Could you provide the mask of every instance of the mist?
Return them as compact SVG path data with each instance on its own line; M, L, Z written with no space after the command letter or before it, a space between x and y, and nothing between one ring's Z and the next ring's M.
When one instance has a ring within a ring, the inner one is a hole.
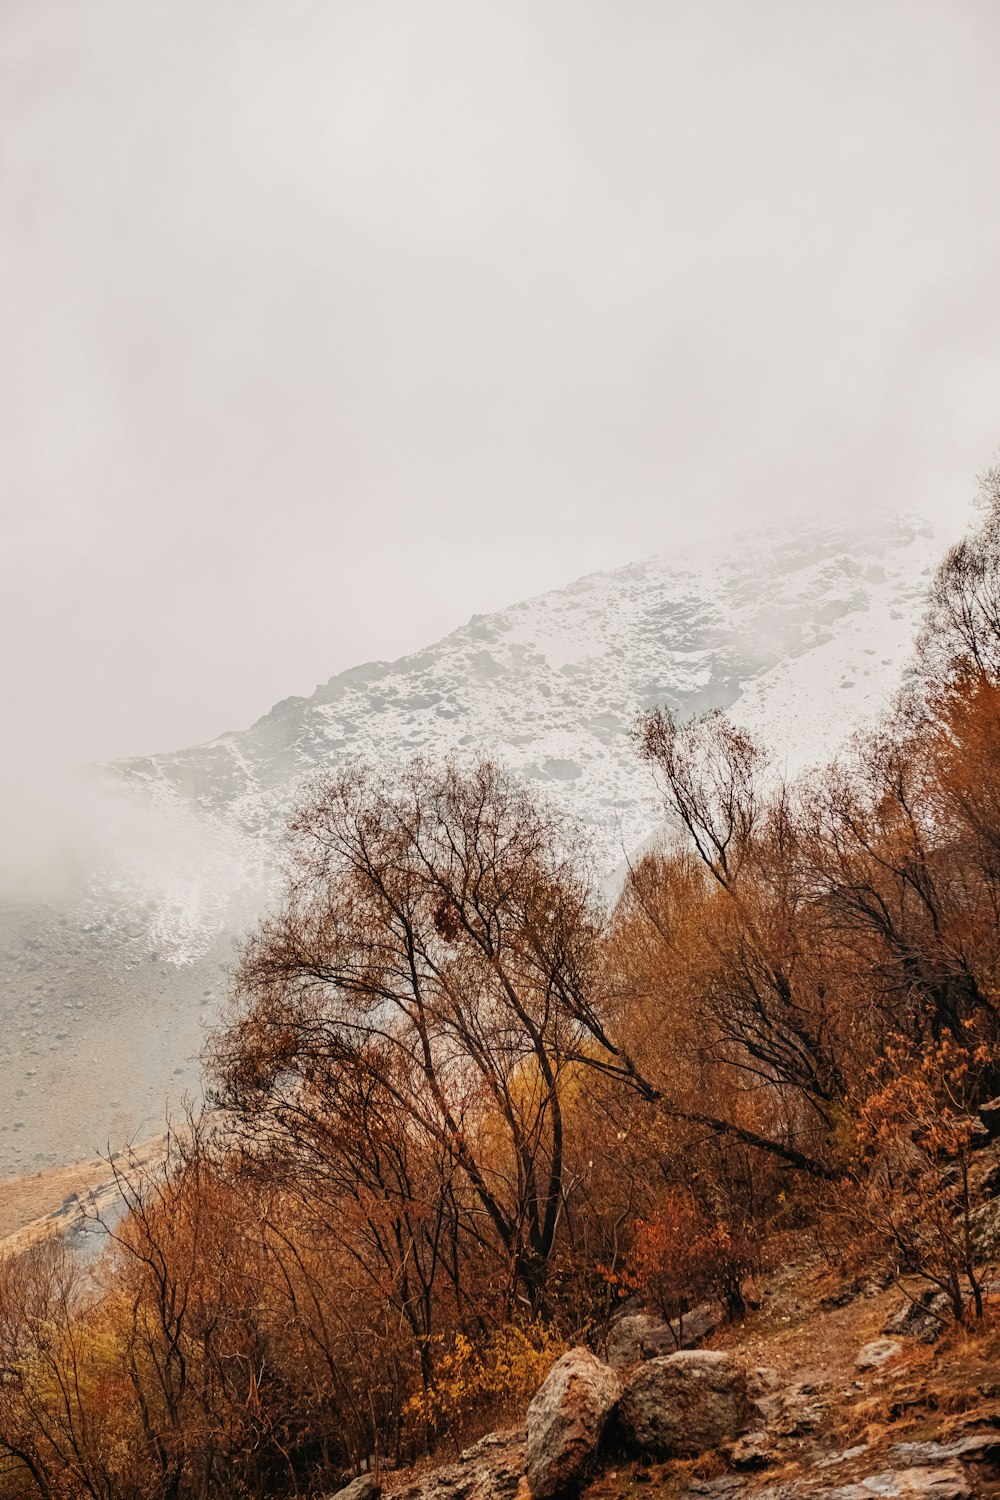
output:
M8 847L63 819L48 786L72 764L179 747L249 723L276 701L360 661L413 651L469 617L598 568L806 511L917 510L953 536L998 439L1000 106L992 77L1000 17L990 4L695 3L323 3L238 0L7 0L0 17L3 506L0 515L0 604L7 713L0 776L18 816Z

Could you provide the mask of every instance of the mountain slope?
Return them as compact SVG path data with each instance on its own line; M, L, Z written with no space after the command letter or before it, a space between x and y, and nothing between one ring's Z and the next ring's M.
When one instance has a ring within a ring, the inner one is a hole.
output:
M301 778L352 755L390 766L414 751L463 754L489 748L534 781L591 830L598 866L609 872L656 827L659 812L648 776L632 754L628 733L638 709L662 702L687 715L720 706L759 731L789 771L829 755L843 736L886 703L905 665L938 546L921 522L899 518L857 528L836 524L747 537L594 575L489 616L479 616L427 649L392 663L372 663L335 676L309 697L285 699L244 732L224 735L206 745L109 767L91 811L93 837L79 857L74 887L45 902L27 900L0 910L0 1010L11 1044L0 1064L1 1097L13 1102L0 1126L0 1171L36 1170L162 1126L164 1096L195 1088L201 1019L216 1013L235 937L266 901L276 838Z
M797 535L774 533L738 539L720 552L703 548L585 577L571 585L470 622L427 649L392 663L370 663L333 677L310 697L285 699L244 733L228 734L193 750L120 764L133 781L184 798L207 814L223 814L251 834L272 827L297 780L348 755L390 763L416 751L457 752L484 745L498 751L525 776L548 784L561 803L593 830L600 858L613 862L648 833L657 816L646 773L633 759L627 738L638 709L665 703L687 716L718 706L765 727L769 741L792 769L831 752L839 734L883 703L897 684L920 610L935 549L930 531L914 521L892 520L858 532L832 525Z

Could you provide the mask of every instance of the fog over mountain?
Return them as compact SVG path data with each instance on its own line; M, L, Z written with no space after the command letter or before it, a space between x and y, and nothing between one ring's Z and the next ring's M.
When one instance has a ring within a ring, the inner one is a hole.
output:
M171 0L6 0L0 10L0 307L5 339L0 361L0 637L7 722L0 746L0 807L8 842L31 862L53 779L74 763L153 753L247 723L264 704L369 658L394 658L444 634L458 620L678 543L802 517L915 508L960 530L967 501L997 442L1000 318L996 282L1000 11L979 0L805 6L798 0L695 0L622 6L605 0Z
M824 523L739 535L728 542L671 551L473 619L424 650L393 662L368 663L335 675L308 696L285 698L251 726L193 748L94 769L75 805L75 839L57 885L7 895L0 913L0 1018L11 1042L0 1062L0 1088L13 1106L0 1125L0 1158L6 1171L34 1170L154 1131L185 1090L195 1091L202 1023L217 1014L236 940L268 901L284 819L304 778L355 757L389 769L411 753L499 754L591 834L596 872L613 888L616 866L659 826L660 812L648 775L635 759L628 735L639 709L664 703L686 716L718 706L762 734L778 770L790 773L829 756L846 733L882 709L900 682L940 544L925 523L904 517L860 523Z

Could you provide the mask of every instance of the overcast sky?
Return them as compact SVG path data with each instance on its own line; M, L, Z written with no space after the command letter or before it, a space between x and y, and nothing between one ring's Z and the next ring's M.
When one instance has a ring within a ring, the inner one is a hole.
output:
M817 508L917 508L955 529L1000 438L1000 6L990 0L352 0L2 0L0 4L0 628L6 777L43 755L86 759L173 748L248 723L278 699L365 659L412 651L478 612L699 535Z

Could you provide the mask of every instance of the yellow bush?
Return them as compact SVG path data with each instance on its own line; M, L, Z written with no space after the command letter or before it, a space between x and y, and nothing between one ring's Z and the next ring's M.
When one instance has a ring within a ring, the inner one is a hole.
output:
M552 1328L537 1319L531 1322L504 1325L479 1346L462 1333L456 1335L451 1349L439 1359L432 1384L409 1398L404 1413L414 1426L456 1430L461 1428L477 1410L512 1404L530 1397L568 1346L565 1340Z

